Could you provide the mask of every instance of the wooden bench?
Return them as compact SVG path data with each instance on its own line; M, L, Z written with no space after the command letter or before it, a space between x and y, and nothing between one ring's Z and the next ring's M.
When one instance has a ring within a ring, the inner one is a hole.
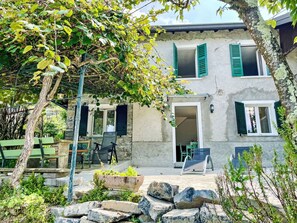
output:
M58 167L58 158L62 156L56 155L56 149L52 147L43 147L47 145L49 146L55 143L53 137L48 137L44 138L34 138L34 145L36 145L40 148L34 148L31 153L29 159L40 159L41 161L41 167L45 166L44 165L44 161L48 159L56 159L56 167ZM14 147L23 147L26 140L22 139L16 139L14 140L0 140L0 153L1 157L0 158L2 161L1 167L4 167L7 160L16 160L21 154L23 149L9 149L7 148Z

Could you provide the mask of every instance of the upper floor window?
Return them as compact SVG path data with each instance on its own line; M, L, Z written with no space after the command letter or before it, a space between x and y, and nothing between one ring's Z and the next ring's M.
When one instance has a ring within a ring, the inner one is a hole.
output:
M235 102L236 115L238 132L240 134L246 134L251 136L256 135L254 136L263 135L277 135L277 131L274 125L275 124L279 125L280 124L278 119L279 117L277 113L277 109L280 105L280 102L266 101L254 101L250 102L248 101L246 102Z
M270 75L270 73L262 56L259 52L255 45L246 45L234 44L230 44L230 53L232 72L232 76L234 77L247 76L266 76Z
M174 42L173 44L173 62L174 72L178 79L179 78L196 78L196 77L200 78L206 76L207 76L208 72L207 61L207 48L206 44L202 44L195 47L187 46L178 46L178 48Z

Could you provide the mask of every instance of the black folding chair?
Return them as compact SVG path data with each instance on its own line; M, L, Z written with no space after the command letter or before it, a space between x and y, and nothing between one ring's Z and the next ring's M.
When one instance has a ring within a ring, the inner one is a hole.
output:
M101 144L95 142L95 147L93 150L93 154L92 159L94 164L94 161L95 155L99 161L100 162L107 163L111 164L112 158L114 156L117 163L118 161L117 155L116 151L116 148L117 132L104 132L103 134L103 138Z

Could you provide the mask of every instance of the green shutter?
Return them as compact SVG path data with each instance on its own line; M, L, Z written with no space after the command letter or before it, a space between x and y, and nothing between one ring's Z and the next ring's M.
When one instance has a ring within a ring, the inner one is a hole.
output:
M281 128L282 124L281 116L279 114L278 110L281 106L281 102L280 101L276 101L274 104L275 113L276 115L276 119L277 123L276 123L278 128Z
M208 71L207 56L207 48L206 44L200 44L202 45L198 45L197 48L196 52L197 54L198 74L198 78L203 77L208 75Z
M79 129L79 136L86 136L87 134L88 118L89 107L87 106L81 106L81 113ZM75 105L75 111L74 122L75 124L76 111L76 107ZM74 128L73 129L74 131Z
M177 48L174 42L173 45L173 63L174 73L177 78L178 75L178 53Z
M117 134L118 136L127 135L127 119L128 109L127 105L118 105L116 111L116 128Z
M245 113L245 108L243 103L239 102L235 102L235 106L236 116L237 126L238 134L247 134L246 122Z
M229 46L230 52L231 66L232 72L232 76L234 77L238 77L243 76L243 70L241 54L241 49L239 44L230 44Z

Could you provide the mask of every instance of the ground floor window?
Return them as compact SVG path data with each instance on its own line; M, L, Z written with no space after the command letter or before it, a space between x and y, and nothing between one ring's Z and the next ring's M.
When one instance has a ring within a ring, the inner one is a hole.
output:
M99 108L98 108L94 111L93 120L93 128L92 135L103 135L103 133L107 131L110 132L115 131L115 126L116 114L115 110L102 110Z
M237 125L239 134L246 134L251 136L256 135L254 136L261 135L277 135L277 131L276 127L278 123L277 118L278 117L277 112L277 108L276 104L280 104L278 102L270 101L245 101L241 102L235 102L236 113Z

